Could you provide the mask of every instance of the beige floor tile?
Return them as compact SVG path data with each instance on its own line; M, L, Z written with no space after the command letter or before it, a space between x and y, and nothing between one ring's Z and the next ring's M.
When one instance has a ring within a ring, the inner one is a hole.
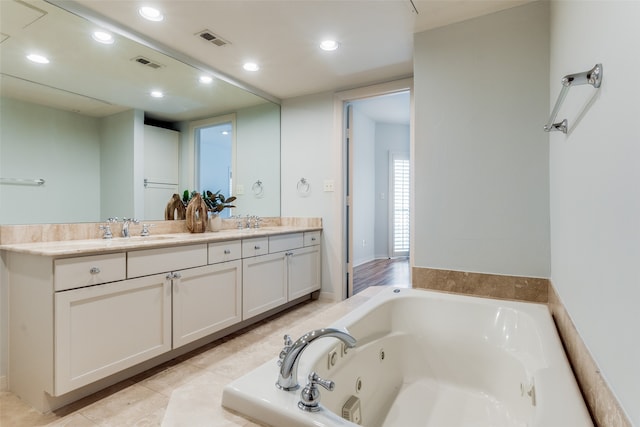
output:
M82 415L78 413L74 413L51 423L45 427L95 427L98 425Z
M220 425L241 426L246 423L246 419L225 410L221 407L222 389L231 380L210 372L205 373L173 391L164 416L162 427L180 427Z
M79 413L86 417L100 426L106 427L137 426L155 426L160 425L169 399L168 397L138 384L134 384L80 410Z
M189 382L203 373L203 369L188 363L183 363L178 365L169 367L148 378L141 380L138 384L169 397L173 391L175 389Z
M56 414L42 414L32 408L15 395L7 392L0 392L0 426L21 426L19 427L43 426L57 419Z

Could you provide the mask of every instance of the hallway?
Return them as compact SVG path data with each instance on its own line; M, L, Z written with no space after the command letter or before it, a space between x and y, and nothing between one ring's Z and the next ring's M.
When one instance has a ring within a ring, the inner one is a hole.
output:
M367 288L371 286L393 286L411 288L409 257L399 257L401 258L381 259L374 260L361 265L354 268L353 293L355 295Z

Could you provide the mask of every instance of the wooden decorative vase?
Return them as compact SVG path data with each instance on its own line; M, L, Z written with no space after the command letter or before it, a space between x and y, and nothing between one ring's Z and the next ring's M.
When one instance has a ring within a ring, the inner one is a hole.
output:
M193 233L201 233L205 232L207 225L207 207L200 194L199 193L195 193L188 205L186 209L186 224L189 231Z

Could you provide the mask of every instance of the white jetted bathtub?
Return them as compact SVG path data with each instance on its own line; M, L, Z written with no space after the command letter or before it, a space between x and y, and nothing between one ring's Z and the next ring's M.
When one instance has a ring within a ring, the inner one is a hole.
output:
M356 347L345 351L341 342L335 338L320 337L308 345L299 359L298 372L299 391L282 391L275 386L280 370L275 359L228 385L223 392L223 405L260 422L277 427L308 426L428 427L482 426L577 427L593 425L557 335L553 321L545 305L478 298L409 289L387 289L331 326L349 332L357 341ZM320 411L311 413L299 409L300 393L312 371L336 384L332 392L321 388Z

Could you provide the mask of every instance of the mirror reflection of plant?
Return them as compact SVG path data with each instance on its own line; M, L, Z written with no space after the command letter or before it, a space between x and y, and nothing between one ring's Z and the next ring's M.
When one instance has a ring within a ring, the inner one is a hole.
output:
M214 193L210 191L206 190L202 192L202 198L207 207L208 211L215 213L218 213L222 211L226 208L235 208L236 206L232 204L236 199L235 195L227 198L219 190ZM184 190L182 200L186 207L197 192L193 191Z

